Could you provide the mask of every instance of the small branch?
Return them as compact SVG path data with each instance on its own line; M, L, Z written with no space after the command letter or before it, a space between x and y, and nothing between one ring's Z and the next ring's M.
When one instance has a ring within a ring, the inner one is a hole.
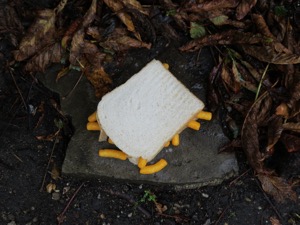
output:
M271 201L270 199L262 188L260 184L260 183L256 177L255 180L258 186L262 192L265 198L268 202L272 208L273 210L276 214L278 218L282 221L283 221L283 219L279 212L272 202Z
M12 78L18 92L21 98L25 108L27 111L27 106L22 94L21 91L18 86L14 76L11 70L13 69L9 69L9 72Z
M65 214L73 201L78 193L80 189L81 189L84 184L84 181L77 189L74 194L73 194L71 198L68 202L62 213L57 217L58 225L61 225L63 222L65 218Z
M259 94L263 81L266 74L268 70L270 63L268 63L263 73L259 84L255 98L255 102L258 98Z
M253 168L250 168L244 172L239 176L232 181L230 182L229 187L233 185L235 183L240 179L252 169Z
M222 212L217 221L216 221L214 225L220 224L219 223L220 221L223 217L225 213L225 211L226 213L230 206L229 204Z
M43 179L42 184L39 191L41 192L43 191L46 178L48 171L51 161L53 154L55 148L57 143L58 143L58 136L56 136L51 152L48 162L47 167L46 165L46 169Z

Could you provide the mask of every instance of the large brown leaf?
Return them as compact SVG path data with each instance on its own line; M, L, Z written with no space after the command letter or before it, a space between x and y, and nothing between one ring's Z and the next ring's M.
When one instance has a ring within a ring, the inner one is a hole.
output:
M265 38L259 34L255 34L248 32L243 32L236 30L231 30L223 32L222 32L211 35L208 35L202 38L197 39L189 42L183 46L179 48L182 51L195 51L205 46L220 45L242 44L255 44L263 42Z
M260 151L259 138L259 125L264 122L269 115L272 103L272 100L269 94L266 91L252 106L248 112L244 122L241 135L242 145L245 152L247 156L248 161L255 170L259 172L263 171L263 156Z
M185 9L187 11L199 13L202 13L206 11L212 11L220 9L229 8L234 8L239 4L239 0L205 0L207 1L203 1L200 3L196 3L186 4Z
M252 19L256 26L256 27L261 34L272 39L272 45L273 45L276 52L280 52L291 53L291 51L285 47L282 43L278 41L274 35L273 35L269 29L269 28L263 16L259 14L252 14Z
M26 34L21 41L19 46L19 50L15 51L14 54L15 60L20 61L27 59L40 51L44 48L53 45L58 34L55 24L56 20L56 15L63 9L67 2L66 0L62 0L54 10L47 9L39 11L37 15L36 21L31 25Z
M274 197L275 200L279 202L283 202L284 201L288 198L292 200L296 201L297 197L297 194L292 190L292 186L286 183L282 178L275 176L263 174L258 174L258 178L260 181L262 185L263 190L267 193Z
M25 70L33 72L40 71L40 72L44 72L47 67L53 63L60 63L61 61L64 50L62 48L59 42L58 42L43 49L33 56L27 63L25 67Z
M121 1L117 0L104 0L105 4L114 12L117 14L117 15L127 28L127 29L133 33L138 40L141 40L140 34L136 31L134 24L131 17L128 13L125 12L123 3Z
M32 56L45 47L54 44L55 40L56 33L55 22L56 18L56 14L54 10L47 9L38 12L38 15L36 20L31 26L22 40L19 47L19 50L15 51L14 54L15 60L22 61Z
M23 27L15 10L12 6L6 4L5 6L1 5L3 6L0 10L0 33L9 32L7 31L14 32L19 32L23 30Z
M279 52L276 52L273 46L257 46L245 44L246 45L242 45L243 50L248 54L264 62L266 62L274 64L285 64L283 65L290 64L296 64L300 63L300 56L292 53Z

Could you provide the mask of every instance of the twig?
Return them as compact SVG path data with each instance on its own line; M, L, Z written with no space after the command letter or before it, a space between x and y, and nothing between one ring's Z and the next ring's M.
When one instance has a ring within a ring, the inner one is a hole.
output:
M256 101L259 95L259 94L262 84L263 81L269 67L270 63L268 63L263 73L259 84L258 87L255 98L255 102Z
M111 190L103 190L106 192L110 194L115 195L124 199L128 200L131 204L136 205L137 205L137 209L143 213L146 217L147 218L151 218L151 216L149 212L145 209L142 207L136 204L138 203L129 195L118 192L115 192Z
M218 219L215 223L214 225L217 225L223 217L225 213L225 211L226 213L230 206L229 204L222 212Z
M67 97L72 94L75 89L78 85L83 76L83 71L80 76L71 90L64 96L63 95L62 99L68 98Z
M18 92L21 98L25 108L27 111L27 106L22 94L21 91L18 86L14 76L10 68L9 71L9 72L12 78Z
M253 168L250 168L244 172L232 181L230 182L229 187L233 185L231 184L233 184L246 174Z
M269 198L265 192L262 188L260 184L260 183L256 177L255 180L258 186L262 192L264 196L272 208L273 210L276 214L278 218L282 221L283 221L283 219L279 212Z
M77 189L74 194L73 194L71 198L68 202L62 213L58 215L60 216L57 217L58 223L58 225L62 224L65 218L65 214L68 209L75 198L79 191L82 187L84 185L84 181Z
M23 163L23 160L18 156L14 153L12 153L14 157L18 160Z
M57 143L58 143L58 136L56 136L51 152L48 162L47 167L46 165L46 170L44 175L41 187L39 191L41 192L43 191L46 178L48 171L51 161L53 154L55 148Z
M190 219L183 216L177 215L170 215L162 213L158 213L158 215L168 218L172 218L175 219L176 222L182 222L180 221L187 222L190 220Z

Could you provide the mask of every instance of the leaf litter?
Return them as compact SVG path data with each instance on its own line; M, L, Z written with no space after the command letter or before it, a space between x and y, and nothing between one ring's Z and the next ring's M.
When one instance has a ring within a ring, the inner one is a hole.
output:
M20 62L24 70L31 73L44 71L54 63L62 63L63 69L58 73L57 82L72 69L80 70L95 88L95 95L100 98L109 91L112 83L111 75L106 72L106 66L112 61L124 56L129 49L136 48L151 49L158 36L177 41L182 44L179 50L183 52L192 52L199 51L204 47L209 47L214 53L216 65L211 72L209 82L209 102L212 110L222 109L226 121L232 132L232 144L227 146L241 146L245 152L249 163L255 171L264 191L279 201L296 198L292 185L266 166L265 160L272 156L280 142L290 154L299 151L300 97L299 65L300 61L299 36L299 24L298 15L292 1L275 2L251 0L219 0L183 1L161 0L151 6L143 4L143 1L132 0L120 1L106 0L102 1L94 0L85 3L71 4L78 13L71 16L67 14L68 0L63 0L53 9L43 9L36 12L36 17L30 26L24 27L20 20L19 11L12 6L0 11L0 34L8 35L8 41L17 48L13 53L15 62ZM41 140L52 140L55 135L36 135Z

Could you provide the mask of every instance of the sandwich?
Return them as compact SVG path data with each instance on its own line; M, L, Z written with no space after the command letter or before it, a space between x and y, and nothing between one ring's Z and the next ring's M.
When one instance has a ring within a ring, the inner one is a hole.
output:
M163 168L167 165L166 161L162 159L154 166L146 166L149 162L153 161L158 153L171 142L175 146L179 144L179 135L185 128L189 127L198 130L200 127L200 123L195 121L205 114L205 119L211 119L211 114L207 112L203 112L204 103L193 94L168 70L164 64L157 60L151 60L147 65L134 75L125 83L105 95L98 104L97 110L93 117L94 119L89 118L90 123L96 119L99 126L100 132L99 141L106 141L109 136L109 142L113 144L122 151L114 150L100 150L99 155L103 157L111 156L116 158L127 159L134 164L138 164L143 174L143 167L147 168L145 173L151 173Z

